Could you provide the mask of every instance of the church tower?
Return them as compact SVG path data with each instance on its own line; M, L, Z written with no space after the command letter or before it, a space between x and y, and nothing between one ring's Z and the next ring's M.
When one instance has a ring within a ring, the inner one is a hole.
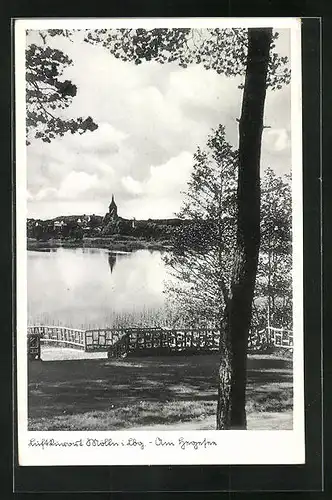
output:
M114 196L112 193L112 198L111 202L109 206L109 215L112 220L113 218L113 220L118 218L117 207L117 206L114 200Z

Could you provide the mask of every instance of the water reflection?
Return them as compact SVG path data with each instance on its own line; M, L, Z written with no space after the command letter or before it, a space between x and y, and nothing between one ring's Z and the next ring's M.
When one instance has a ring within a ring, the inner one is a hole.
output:
M164 281L168 276L159 251L140 250L129 253L116 253L101 249L70 249L60 248L55 252L46 252L28 251L27 268L28 302L28 318L30 324L61 324L66 326L83 327L104 327L112 323L112 318L119 315L146 314L146 311L158 311L165 305L165 297L163 293Z
M113 253L109 252L108 257L108 261L111 273L112 273L115 266L116 260L117 258L115 253Z

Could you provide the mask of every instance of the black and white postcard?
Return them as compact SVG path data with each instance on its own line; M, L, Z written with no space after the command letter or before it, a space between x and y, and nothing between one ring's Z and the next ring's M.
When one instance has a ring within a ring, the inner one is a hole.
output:
M17 373L18 449L19 465L226 464L300 464L305 462L303 363L301 51L301 20L288 18L61 19L18 19L15 23L16 221L17 267Z

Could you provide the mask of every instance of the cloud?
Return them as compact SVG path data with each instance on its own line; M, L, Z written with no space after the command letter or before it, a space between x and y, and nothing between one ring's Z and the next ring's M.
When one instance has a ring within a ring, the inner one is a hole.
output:
M285 129L279 129L274 131L276 136L277 136L274 145L274 147L276 151L280 151L284 150L290 146L290 138L287 130Z
M71 171L65 178L62 182L57 196L61 199L68 200L77 198L81 195L90 190L94 190L98 185L98 179L97 175L90 175L84 172L79 172Z
M212 70L205 70L199 65L190 65L187 69L179 68L171 72L170 77L170 83L168 93L180 106L193 105L196 107L205 108L219 109L222 104L223 111L238 105L241 92L238 87L242 80L242 77L232 78L218 74Z
M126 176L121 179L121 182L126 191L131 194L136 195L141 194L142 192L142 184L138 181L134 179L130 176Z
M28 201L34 200L39 201L48 199L53 201L56 200L74 200L85 194L89 191L93 191L98 188L99 182L97 175L90 175L84 172L80 172L72 171L63 179L59 188L48 187L40 189L34 196L29 193L28 197Z
M128 135L112 126L110 123L104 123L99 123L98 129L93 133L86 133L81 135L75 134L68 136L69 142L71 143L72 147L77 149L81 152L98 152L98 156L104 154L118 152L122 142L128 137Z
M190 152L184 151L176 157L171 159L163 165L155 166L150 166L150 177L146 183L146 192L155 196L180 193L181 189L185 188L187 182L188 182L193 163L193 157Z
M240 116L242 91L238 90L239 79L228 78L196 64L182 69L176 63L163 65L153 62L137 65L117 59L100 46L92 46L75 39L73 43L65 39L58 40L54 37L52 43L63 49L73 60L73 65L65 71L64 78L72 79L77 86L78 92L71 105L63 112L67 117L92 116L99 126L96 131L83 134L68 134L47 144L35 140L28 148L27 180L30 196L28 212L48 217L80 210L84 212L105 213L112 193L114 192L121 215L142 217L171 216L179 207L192 166L192 157L198 146L204 147L209 133L221 123L225 126L227 139L237 148L238 138L238 124L235 119ZM290 87L285 87L279 92L267 92L265 122L273 129L265 129L263 139L262 162L279 171L288 171L290 164L289 133L290 123ZM287 51L287 43L283 43L281 35L279 45Z
M31 197L30 200L33 199L34 199L37 201L45 200L46 199L52 201L58 198L58 193L57 189L48 187L50 188L44 188L39 191L38 192L35 196L36 197Z
M290 135L288 131L284 127L279 129L274 129L268 130L267 135L265 139L265 144L268 149L276 152L280 152L285 150L290 147Z
M139 199L130 199L123 204L121 208L121 214L126 217L150 218L155 217L165 217L174 216L174 213L179 211L182 201L182 196L181 192L185 190L193 165L193 157L190 152L184 151L177 156L171 159L162 165L150 166L150 174L146 182L140 183L131 178L125 178L126 187L130 189L133 194L140 194Z

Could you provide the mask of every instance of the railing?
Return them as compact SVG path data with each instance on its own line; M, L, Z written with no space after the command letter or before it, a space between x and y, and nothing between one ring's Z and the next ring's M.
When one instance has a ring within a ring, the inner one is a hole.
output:
M54 344L54 343L62 345L62 344L66 344L77 347L83 349L85 348L85 330L71 328L59 326L28 326L28 335L39 335L41 342Z
M292 331L280 328L268 327L267 329L267 333L270 344L271 343L276 347L281 347L289 349L293 349L293 335Z
M137 353L141 355L145 353L156 354L182 352L214 352L219 350L219 331L211 329L177 329L155 328L126 328L122 329L86 330L86 350L96 352L113 350L110 348L120 343L120 340L126 338L121 343L126 345L127 354Z
M107 351L108 355L108 359L113 357L118 358L126 357L128 355L129 335L130 334L126 333L120 337Z
M158 354L163 355L180 353L184 354L207 353L219 352L220 333L216 329L178 329L156 328L122 328L82 330L64 327L42 326L28 326L28 351L30 359L40 359L40 344L45 343L65 347L71 347L84 350L86 352L107 352L109 357L120 357L132 354L141 355ZM289 349L293 349L293 333L287 330L270 327L250 335L248 347L250 351L260 351L273 347L277 347Z
M41 358L41 350L40 335L38 334L32 333L28 333L27 340L27 344L28 358L31 360L40 360Z
M252 333L249 337L249 349L258 350L263 350L272 347L283 348L293 350L293 335L292 331L286 329L280 328L268 327L262 330Z
M91 330L85 330L85 350L88 352L100 352L107 351L119 341L127 332L127 330L117 329L95 329Z
M64 347L64 346L78 349L85 350L85 330L76 329L59 326L28 326L27 332L28 352L29 359L41 359L41 343L46 344L50 344L54 346Z

